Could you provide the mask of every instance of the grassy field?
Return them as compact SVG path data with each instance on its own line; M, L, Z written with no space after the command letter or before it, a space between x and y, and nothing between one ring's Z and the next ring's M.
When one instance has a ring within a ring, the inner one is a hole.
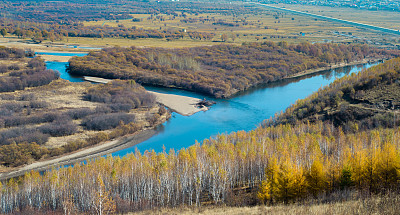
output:
M380 32L365 30L338 23L330 22L309 17L271 10L263 8L260 10L254 9L253 13L234 15L228 15L216 13L184 14L178 13L178 16L163 14L154 15L150 14L130 14L136 19L141 20L135 23L132 19L122 20L91 21L83 22L84 26L106 26L115 27L122 26L129 28L148 29L161 31L176 31L183 32L183 38L177 39L155 39L151 38L143 39L103 38L70 37L53 43L47 40L40 44L31 44L32 47L40 48L45 45L47 49L57 47L63 49L64 45L103 47L122 46L156 47L175 48L216 45L221 43L240 44L244 42L281 41L285 40L290 43L311 42L349 42L362 43L366 42L370 44L382 47L392 47L399 44L399 36L384 35ZM348 8L340 8L294 5L286 5L280 4L279 6L359 22L398 29L400 28L400 14L394 12L361 10ZM207 39L191 38L189 34L194 32L204 34L213 34ZM220 36L227 36L224 42ZM69 48L68 52L74 50ZM14 40L23 41L19 39Z
M286 4L279 4L278 6L301 11L304 11L316 14L321 15L348 20L384 27L400 30L400 13L396 12L386 11L378 11L364 10L352 8L339 8L323 6L298 5Z

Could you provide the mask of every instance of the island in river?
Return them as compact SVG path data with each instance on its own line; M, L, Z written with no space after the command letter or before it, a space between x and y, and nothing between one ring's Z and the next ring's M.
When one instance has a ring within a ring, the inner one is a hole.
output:
M182 89L213 96L217 98L228 98L253 87L308 73L336 67L342 67L349 64L355 64L365 61L389 59L400 55L400 50L388 50L372 48L365 45L352 45L325 43L302 43L295 45L290 45L284 41L279 43L270 42L256 43L245 43L240 46L232 45L221 45L202 47L169 49L155 48L139 48L135 47L125 48L106 48L98 52L91 52L85 57L74 57L69 60L69 73L80 76L91 76L112 79L119 79L134 80L139 84Z

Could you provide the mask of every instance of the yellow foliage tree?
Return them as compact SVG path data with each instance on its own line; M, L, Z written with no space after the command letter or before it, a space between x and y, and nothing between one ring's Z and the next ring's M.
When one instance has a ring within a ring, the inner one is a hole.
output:
M315 198L322 191L326 188L327 184L327 180L326 175L323 169L323 164L318 156L317 158L315 158L312 164L310 169L307 174L307 182L309 191Z
M282 162L279 168L279 171L277 175L277 184L276 188L274 192L274 197L278 200L287 203L291 200L300 197L305 193L306 183L305 177L302 169L297 168L293 163L286 159L286 161Z

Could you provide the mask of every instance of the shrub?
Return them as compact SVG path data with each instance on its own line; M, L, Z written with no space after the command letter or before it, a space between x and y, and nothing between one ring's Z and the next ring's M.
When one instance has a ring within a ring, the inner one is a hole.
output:
M66 119L62 120L57 120L51 123L41 126L37 129L40 129L38 130L45 134L48 134L55 137L58 136L66 136L74 134L77 130L77 125L70 120L64 120Z
M2 74L8 72L8 67L5 65L0 65L0 74Z
M49 106L49 104L47 102L43 101L30 101L29 106L31 108L45 108Z
M90 116L89 116L82 121L82 126L86 128L84 129L91 130L105 130L114 128L118 126L122 122L126 124L130 123L135 121L135 115L131 114L121 113L109 113L109 114Z
M28 94L22 94L19 99L21 101L31 101L36 100L36 98L35 94L31 93L26 93Z
M8 70L20 70L21 69L19 65L17 64L13 64L9 66L8 65Z
M80 119L85 117L89 115L91 115L95 113L95 111L89 108L80 108L76 109L68 110L65 114L69 117L76 120L76 119Z
M5 103L0 106L0 108L3 108L11 111L16 113L20 112L24 109L24 105L20 103L14 102L8 102L10 103Z
M40 145L45 144L48 140L49 136L48 134L44 134L37 130L38 129L24 128L14 128L12 129L5 130L1 132L0 133L0 144L3 145L8 145L14 143L25 143L23 142L30 143L36 143Z
M9 127L25 125L30 124L37 124L49 122L53 122L53 121L62 117L63 116L59 113L52 112L48 113L47 113L35 115L27 117L28 116L16 116L4 117L5 127Z
M84 97L87 101L98 102L109 104L113 104L109 107L115 111L121 110L122 111L129 111L128 109L134 108L138 108L143 106L150 107L155 104L155 96L145 91L145 89L133 81L126 81L116 80L107 84L101 85L97 85L92 88L88 90Z

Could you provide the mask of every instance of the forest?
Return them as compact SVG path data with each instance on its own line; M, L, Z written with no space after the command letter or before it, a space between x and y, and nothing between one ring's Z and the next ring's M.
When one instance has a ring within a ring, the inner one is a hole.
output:
M400 132L398 125L388 128L383 120L380 126L349 132L329 120L317 120L311 121L295 118L289 123L278 123L279 119L283 120L287 113L282 113L274 125L265 125L248 132L240 131L229 134L222 134L178 151L173 150L157 153L153 151L136 152L122 158L116 157L103 157L89 161L85 164L77 163L72 167L55 169L46 172L42 175L37 172L26 173L23 177L7 180L1 185L0 200L0 212L5 213L80 213L101 214L124 213L158 208L186 206L203 207L210 205L245 206L261 204L274 205L297 203L312 204L362 200L375 195L391 195L398 196L400 176ZM391 81L396 83L396 76L400 71L398 65L400 59L395 59L339 80L288 109L289 114L301 104L320 98L324 99L325 93L344 87L362 88L366 92L373 86L386 85ZM336 96L343 94L335 92Z
M29 163L33 161L59 155L92 145L139 131L146 127L153 126L159 123L161 116L168 115L167 111L156 104L154 95L149 93L141 86L133 81L127 81L115 80L107 84L99 85L72 83L58 79L58 72L46 69L44 62L40 57L30 58L25 57L25 53L30 56L31 50L12 49L0 47L0 103L0 164L7 167L14 167ZM137 114L141 119L135 118Z
M265 84L284 79L305 71L327 67L340 63L346 63L368 59L373 60L391 58L399 56L399 51L378 49L362 45L350 45L326 43L311 44L306 42L295 45L291 45L284 41L277 43L272 42L254 43L245 43L240 46L232 45L217 45L213 46L175 49L149 48L138 48L134 47L126 48L106 48L99 52L91 52L88 56L72 58L69 62L69 70L70 74L93 76L112 79L132 79L141 84L180 88L219 97L230 97L236 93L258 85Z
M157 153L153 151L137 152L121 158L115 157L99 158L84 164L77 163L72 167L51 170L42 175L36 172L31 172L18 179L11 179L3 183L0 198L3 202L0 207L1 213L15 213L28 211L46 213L83 213L98 214L123 213L154 208L175 207L186 205L200 207L211 205L245 206L265 203L271 205L286 203L313 201L322 202L336 202L366 197L373 194L397 192L400 176L399 135L399 129L386 129L370 130L353 134L346 134L339 128L327 123L318 122L314 124L281 125L274 127L261 128L248 132L236 132L229 135L222 135L179 151Z

